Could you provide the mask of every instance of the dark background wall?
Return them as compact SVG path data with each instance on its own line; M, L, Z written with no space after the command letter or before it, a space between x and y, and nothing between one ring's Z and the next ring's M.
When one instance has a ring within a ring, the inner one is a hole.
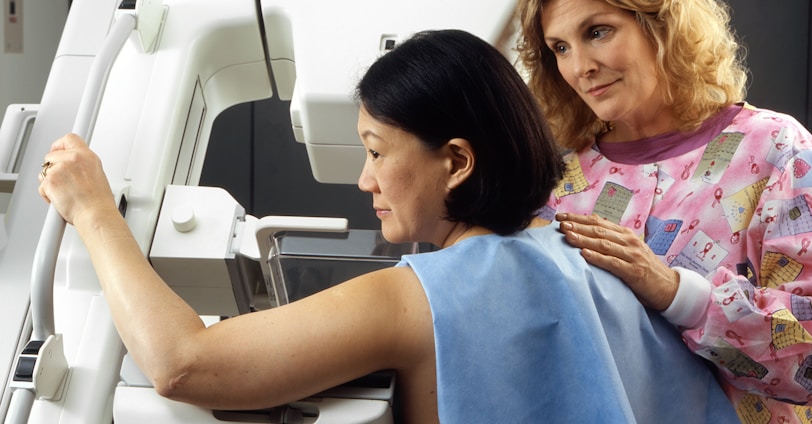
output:
M791 114L808 127L812 127L812 70L810 66L810 60L812 32L812 11L809 0L781 0L775 1L753 0L727 0L733 10L732 22L742 43L747 48L747 63L751 71L748 101L755 106L768 108Z
M290 104L274 98L235 106L225 111L216 119L212 132L200 184L224 187L243 205L248 213L257 217L272 215L293 215L343 217L348 218L350 228L376 229L380 226L372 208L370 194L363 193L354 185L319 183L313 178L304 145L295 141L292 131L288 109Z
M225 187L246 209L248 213L258 217L274 214L344 217L349 219L351 228L378 229L379 225L371 206L371 195L363 193L354 185L320 184L313 179L304 146L294 141L286 102L270 99L236 106L220 114L214 125L200 184ZM755 106L781 111L792 115L809 128L812 123L812 69L810 65L812 12L809 0L729 0L733 13L733 25L747 50L747 63L751 71L748 101Z

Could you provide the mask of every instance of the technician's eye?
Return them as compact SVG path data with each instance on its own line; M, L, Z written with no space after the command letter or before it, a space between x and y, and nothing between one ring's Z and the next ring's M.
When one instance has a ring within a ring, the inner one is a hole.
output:
M558 43L558 44L553 45L551 49L556 55L563 55L568 52L567 46L562 43Z
M611 32L611 28L604 26L599 26L590 29L590 38L596 40L600 40L606 38L609 34Z

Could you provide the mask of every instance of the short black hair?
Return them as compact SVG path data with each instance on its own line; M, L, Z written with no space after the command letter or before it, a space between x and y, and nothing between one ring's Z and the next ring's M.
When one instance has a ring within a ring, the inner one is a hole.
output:
M357 86L356 96L370 115L377 120L415 135L430 149L438 149L454 138L464 138L471 144L476 160L472 176L451 192L446 200L447 220L483 226L499 234L506 235L525 228L550 196L551 191L561 178L564 167L562 159L536 101L516 69L501 52L480 38L461 30L437 30L417 33L378 59L368 70Z

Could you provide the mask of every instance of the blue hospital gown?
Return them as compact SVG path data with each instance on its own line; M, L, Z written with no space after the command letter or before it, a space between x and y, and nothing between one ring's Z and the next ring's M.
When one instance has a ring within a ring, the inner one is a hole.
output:
M494 235L475 236L440 251L404 256L399 266L409 266L416 272L426 292L433 316L437 362L438 405L441 423L526 423L530 422L571 423L739 423L734 411L707 365L685 347L678 332L657 313L646 310L622 282L605 271L587 265L577 250L567 245L555 225L526 230L509 237Z

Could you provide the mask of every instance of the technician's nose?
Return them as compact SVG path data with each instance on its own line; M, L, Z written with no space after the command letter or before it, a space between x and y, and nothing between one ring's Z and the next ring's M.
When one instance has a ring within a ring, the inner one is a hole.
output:
M583 51L583 49L574 49L570 52L571 56L571 62L573 65L573 72L576 77L583 77L591 75L596 71L598 67L597 63L588 53Z

